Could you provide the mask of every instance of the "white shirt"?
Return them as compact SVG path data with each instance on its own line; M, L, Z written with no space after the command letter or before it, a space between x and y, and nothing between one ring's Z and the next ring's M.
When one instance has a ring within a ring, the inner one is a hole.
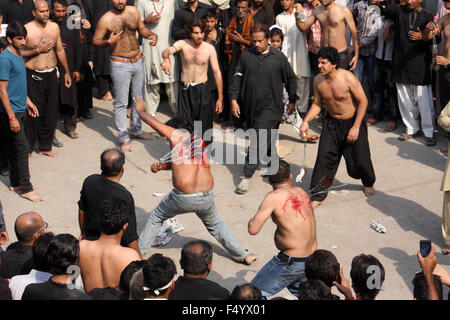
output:
M282 51L287 58L297 77L309 77L311 76L306 38L303 33L298 28L296 24L296 19L294 13L289 14L285 11L276 16L276 24L281 27L281 29L284 35L284 39L282 47Z
M42 283L48 281L52 274L45 272L38 271L34 269L32 269L29 274L23 275L18 275L11 278L9 285L12 295L13 300L21 300L23 293L25 289L29 284L38 283Z

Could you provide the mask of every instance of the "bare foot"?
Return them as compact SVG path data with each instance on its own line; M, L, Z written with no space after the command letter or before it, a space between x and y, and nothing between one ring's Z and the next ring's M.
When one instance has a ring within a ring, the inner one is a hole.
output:
M121 149L124 153L129 152L131 152L132 151L131 146L129 143L130 142L125 141L127 142L123 142L121 145Z
M101 96L101 100L108 101L112 101L113 99L113 98L110 92L108 91L102 98Z
M9 187L9 190L12 191L19 191L23 188L20 186L16 186L18 187ZM33 190L37 190L38 188L37 186L33 186Z
M37 194L33 191L30 192L21 194L21 198L22 197L29 200L33 202L36 202L43 201L43 198L42 198Z
M59 157L59 156L56 152L52 151L39 151L38 154L43 155L44 155L55 158Z
M371 187L364 187L364 194L367 196L371 196L375 194L375 190L373 186Z
M130 137L134 139L151 140L153 139L153 136L149 134L145 133L141 133L143 134L137 135L130 134Z
M441 249L441 253L445 255L450 254L450 245L446 245L445 247Z
M244 264L249 265L253 263L253 262L257 260L257 256L256 255L251 253L251 254L246 255L243 262Z
M323 201L313 201L312 200L311 205L314 209L323 204Z

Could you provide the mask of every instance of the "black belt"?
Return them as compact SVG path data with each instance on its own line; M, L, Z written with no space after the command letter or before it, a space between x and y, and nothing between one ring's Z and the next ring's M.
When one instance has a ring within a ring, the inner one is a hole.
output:
M278 255L278 259L279 258L281 262L286 262L290 265L295 262L305 262L307 258L308 257L292 257L286 254L282 251L280 251Z

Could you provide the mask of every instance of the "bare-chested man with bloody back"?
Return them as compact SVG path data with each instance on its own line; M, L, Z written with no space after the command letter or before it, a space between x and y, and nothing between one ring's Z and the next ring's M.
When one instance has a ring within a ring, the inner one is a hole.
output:
M111 0L112 5L112 9L102 16L97 25L93 40L93 45L99 48L106 47L110 47L111 51L111 77L114 85L115 97L114 105L115 121L118 132L118 138L123 152L131 151L130 138L143 139L149 140L150 136L143 133L141 129L142 124L133 104L131 109L130 120L131 129L129 136L127 122L127 109L129 98L130 87L133 98L144 96L145 72L143 55L140 51L140 47L136 32L138 32L141 36L150 40L153 46L157 44L157 35L145 27L135 6L127 6L127 0Z
M275 233L275 246L281 251L262 268L251 282L257 286L265 297L274 295L286 287L291 293L297 297L300 282L306 281L305 270L305 259L317 249L316 228L316 223L313 209L308 196L305 191L300 188L292 186L292 176L289 163L280 159L278 173L267 177L274 190L267 194L254 217L249 221L248 232L252 235L258 234L264 224L270 217L277 226Z
M308 31L314 23L318 20L321 26L322 38L322 47L335 47L339 53L339 68L347 69L350 65L350 71L353 71L357 65L359 53L359 40L356 25L352 13L349 8L335 4L334 0L320 0L322 6L314 8L310 17L304 17L298 14L301 13L305 13L304 9L300 3L295 3L296 9L297 27L302 31ZM349 52L345 35L347 26L352 35L354 55L349 64Z
M49 17L50 13L48 3L44 0L35 0L33 12L35 20L25 25L28 34L27 38L26 47L22 52L27 70L27 89L30 100L35 104L38 109L40 117L36 118L28 117L26 121L26 131L31 153L37 140L38 143L39 154L45 155L57 158L58 154L52 150L52 145L57 122L58 114L59 102L57 59L58 59L65 70L64 82L66 87L70 87L72 83L65 52L60 35L59 27L56 23L49 21Z

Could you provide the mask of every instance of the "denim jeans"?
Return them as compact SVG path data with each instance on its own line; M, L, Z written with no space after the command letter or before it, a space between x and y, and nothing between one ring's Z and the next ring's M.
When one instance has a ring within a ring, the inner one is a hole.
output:
M370 111L372 107L372 99L370 99L374 97L374 79L375 59L375 55L370 56L359 56L358 63L354 73L358 80L363 84L364 73L367 77L367 83L368 87L365 91L368 101L368 106L367 110Z
M257 286L261 291L263 296L265 297L274 295L287 287L287 288L294 296L298 297L298 291L300 283L306 281L305 270L305 262L294 262L290 264L287 262L281 262L278 256L274 256L257 274L251 283Z
M139 238L139 246L142 256L148 251L158 233L161 226L166 219L172 218L179 214L183 214L191 212L195 212L202 221L211 235L230 253L233 259L242 262L248 252L242 245L231 230L222 219L219 214L215 205L213 192L212 190L191 194L182 192L174 188L170 193L165 196L155 209L153 209Z
M375 117L377 121L383 120L384 106L384 93L387 89L387 93L389 108L387 111L387 120L391 121L395 121L398 114L395 101L397 96L396 87L392 79L392 62L378 59L376 59L375 70L374 75L375 87L374 85L376 102Z
M129 100L129 94L131 88L131 94L133 98L139 97L144 98L144 86L145 76L144 59L141 59L135 63L125 62L110 61L111 75L114 87L115 99L113 105L114 107L115 121L118 132L118 138L120 143L122 143L130 140L128 133L127 122L127 108ZM142 134L141 128L142 126L141 120L133 103L131 107L130 122L131 128L130 133L134 135L138 135Z

